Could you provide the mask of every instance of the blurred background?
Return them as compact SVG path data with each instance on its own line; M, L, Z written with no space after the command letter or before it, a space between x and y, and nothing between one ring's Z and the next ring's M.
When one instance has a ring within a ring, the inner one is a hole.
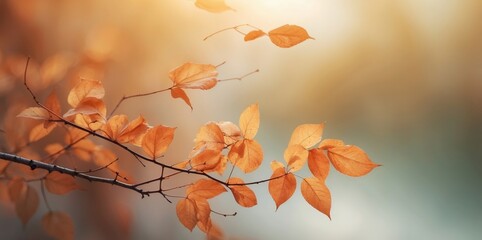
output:
M253 187L258 197L258 206L244 210L236 204L229 193L210 201L214 210L227 213L238 212L236 217L213 216L213 220L222 227L228 239L481 239L482 232L482 2L478 0L443 1L426 0L360 1L294 0L226 0L227 4L235 10L215 14L195 7L194 1L127 0L113 1L96 0L68 1L0 0L0 119L4 122L13 115L11 105L34 105L20 81L27 55L33 57L28 79L41 98L45 97L53 86L63 102L71 85L81 77L102 80L105 86L107 107L111 109L122 96L169 87L168 71L188 61L215 65L227 61L219 70L219 79L241 76L256 69L261 71L243 80L225 82L208 91L188 90L194 110L165 93L128 101L117 111L129 115L131 119L141 114L152 124L163 124L177 127L175 139L165 159L174 163L187 157L197 130L207 121L237 121L243 109L253 103L260 103L261 125L257 137L264 149L265 161L258 173L245 175L235 171L235 175L254 180L270 177L270 160L281 160L292 131L298 124L326 122L324 138L337 138L365 149L373 161L383 165L360 179L344 176L332 169L327 181L332 195L331 221L306 203L299 192L277 210L264 184ZM74 216L77 239L204 239L203 233L196 229L191 233L180 224L175 213L175 205L167 203L160 195L142 199L135 193L109 186L87 186L90 191L78 191L65 196L47 196L53 207ZM286 24L303 26L313 38L289 49L277 48L266 37L244 43L242 34L227 30L203 42L204 37L221 29L247 23L267 31ZM46 238L39 222L46 207L42 204L34 217L24 228L8 204L0 208L1 239L33 239ZM136 167L139 176L158 176L160 170ZM304 170L299 174L308 176L309 172Z

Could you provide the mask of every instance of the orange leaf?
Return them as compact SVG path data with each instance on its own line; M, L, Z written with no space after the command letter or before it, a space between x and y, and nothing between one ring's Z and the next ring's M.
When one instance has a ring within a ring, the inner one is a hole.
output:
M64 53L58 53L46 59L43 63L40 69L40 74L42 82L45 86L50 86L54 83L61 80L65 75L69 67L73 61L72 57L68 54Z
M325 155L321 149L313 149L309 151L308 160L308 166L312 174L319 179L323 181L326 179L329 173L330 168L329 161L328 157Z
M298 144L294 144L296 145L291 145L287 147L284 153L284 158L285 160L288 164L288 169L293 172L300 170L304 165L306 162L308 155L308 151L302 146Z
M340 147L345 146L344 142L342 140L334 139L325 139L323 140L322 140L318 148L323 149L321 150L326 150L330 148L336 147Z
M192 106L189 98L183 89L179 88L171 88L171 96L174 98L181 98L191 109L192 111L193 107Z
M200 198L198 197L193 199L195 205L196 211L196 216L198 220L199 221L204 224L206 225L209 224L210 218L211 209L209 204L207 200L204 198Z
M26 224L35 213L38 207L39 201L38 195L35 189L30 186L22 179L17 178L12 180L9 184L9 194L11 199L15 204L15 210L17 215L21 220L24 225Z
M195 6L199 8L213 13L217 13L229 10L235 10L225 4L224 0L196 0L195 5Z
M269 192L274 201L276 205L276 209L278 209L280 205L287 201L293 194L296 188L296 179L292 173L285 174L285 169L281 168L277 168L272 175L268 185Z
M126 126L123 128L117 140L122 143L126 143L129 142L134 145L139 146L141 146L143 137L148 129L148 125L145 120L142 116L139 116L139 117L132 121Z
M33 128L32 129L29 134L29 142L34 142L39 140L51 133L56 126L55 124L51 124L46 127L44 123L42 123L37 125Z
M103 122L106 116L106 108L105 104L103 100L91 97L86 97L79 102L75 108L71 109L70 109L63 115L64 119L77 114L90 115L96 115L98 116L100 121Z
M316 178L305 178L301 184L301 191L302 195L308 203L316 209L328 216L331 220L330 214L331 204L331 195L329 190L323 182Z
M248 186L244 185L231 185L229 187L232 192L235 199L238 204L244 207L251 207L257 205L257 199L255 194ZM228 184L244 184L243 180L239 178L231 178L228 180Z
M9 161L0 161L0 175L3 174L4 170L7 168L10 163Z
M239 123L240 128L243 135L246 139L253 139L257 133L259 126L260 123L259 108L258 104L253 104L249 106L242 112L240 116Z
M216 78L218 74L214 65L206 64L185 63L179 67L173 70L169 73L169 77L174 83L173 87L182 88L199 89L206 90L212 88L216 85L218 81Z
M305 29L299 26L295 25L289 25L287 24L285 25L270 31L268 34L271 41L276 45L282 48L288 48L298 44L312 37L310 37Z
M242 139L242 135L240 130L238 126L237 127L234 123L227 121L223 121L225 122L217 122L216 124L218 125L224 136L224 142L226 145L230 145Z
M176 211L178 218L183 225L188 229L191 231L195 227L198 220L197 216L196 207L194 201L188 198L179 201L176 206Z
M105 93L104 87L100 81L92 80L81 79L81 81L77 83L77 85L73 87L69 93L67 101L73 108L77 107L78 104L85 98L89 97L98 99L102 99L104 97Z
M204 171L208 172L214 169L218 166L217 165L221 163L222 156L220 151L217 150L207 149L203 151L202 151L191 158L191 165L193 169L200 171Z
M356 146L350 145L345 145L347 146L328 148L328 156L336 170L337 169L340 172L349 176L357 177L358 176L362 176L367 174L376 167L381 165L374 163L370 160L368 156L363 150Z
M44 215L41 221L43 228L47 234L57 239L74 239L74 227L73 222L70 216L62 212L54 211L50 211Z
M285 167L283 163L279 162L280 161L273 160L270 164L270 166L272 170L273 171L277 170L279 168L283 168Z
M45 104L44 104L46 108L51 110L54 113L60 116L61 114L61 108L60 103L58 99L57 95L55 91L52 91L49 95L45 101ZM57 117L51 116L51 119L58 119ZM49 114L51 115L50 112Z
M143 150L147 153L150 158L154 159L160 157L167 149L173 140L175 128L163 126L164 125L160 125L155 127L148 130L143 139L142 146Z
M219 151L223 149L225 144L224 142L224 138L223 133L220 128L216 123L211 123L206 124L200 128L199 132L198 132L194 141L196 146L196 148L198 148L204 145L209 149L219 150Z
M216 224L212 223L211 219L210 218L207 224L203 224L200 220L197 225L199 229L205 233L206 233L207 237L207 240L217 240L226 239L223 237L223 233L220 228Z
M229 160L236 166L242 170L246 173L252 172L260 166L262 162L263 158L263 152L260 144L254 140L247 139L237 142L236 144L232 145L228 155Z
M9 181L8 186L8 192L10 197L10 201L15 202L19 200L22 193L23 192L24 192L27 186L25 180L19 177L14 177L13 179Z
M103 131L107 137L108 137L113 140L116 140L128 123L128 118L127 116L122 114L123 115L115 115L109 118L105 125L103 127Z
M192 198L197 197L208 199L212 198L226 191L222 184L213 180L209 179L201 179L195 182L192 186L191 186L186 189L186 194L190 197Z
M25 109L20 113L16 116L19 117L21 117L34 119L45 120L49 120L50 116L49 112L46 110L40 107L30 107L26 109Z
M266 33L264 31L260 30L255 30L251 31L245 35L244 40L245 41L249 41L254 40L261 37L266 35Z
M66 174L62 174L58 172L52 172L46 176L45 179L45 186L48 191L54 194L58 194L60 195L65 194L73 190L75 190L79 188L79 187L72 176Z
M323 132L324 124L322 123L320 124L303 124L296 127L291 136L290 142L289 142L288 146L290 145L299 144L303 146L303 147L307 149L313 146L321 140L321 137Z

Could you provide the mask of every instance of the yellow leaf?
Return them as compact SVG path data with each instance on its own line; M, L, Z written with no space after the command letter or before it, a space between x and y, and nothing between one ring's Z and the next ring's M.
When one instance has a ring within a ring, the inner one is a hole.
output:
M105 93L104 87L100 81L82 79L77 85L73 87L69 93L68 98L67 100L71 107L75 108L83 99L89 97L94 98L101 99L104 97Z
M268 186L269 192L274 201L276 205L276 209L278 209L280 205L287 201L293 194L296 188L296 179L292 173L285 173L285 169L281 168L277 168L273 173L269 182Z
M179 67L169 72L169 77L173 82L173 87L182 88L199 89L206 90L211 88L215 86L218 82L217 77L218 73L214 65L206 64L185 63Z
M350 145L345 145L347 146L328 148L328 156L336 170L344 174L355 177L362 176L367 174L376 167L381 166L375 163L370 160L368 156L363 150L356 146Z
M330 168L329 161L328 157L323 153L323 150L319 149L313 149L309 151L308 160L308 166L312 174L319 179L323 181L326 179L329 173Z
M195 6L199 8L213 13L217 13L229 10L235 10L225 4L224 0L196 0L195 5Z
M186 189L186 193L188 197L192 198L199 197L203 198L208 199L212 198L224 192L226 192L226 190L222 184L216 181L209 179L201 179L195 182L192 186L191 186Z
M173 140L175 128L163 126L164 125L160 125L155 127L148 130L143 139L142 146L143 149L150 158L155 159L161 156L167 149Z
M264 31L260 30L254 30L249 32L245 35L244 40L245 41L251 41L266 35L266 33Z
M180 221L185 227L191 231L195 227L197 222L198 222L196 208L194 201L188 198L179 201L176 206L176 213Z
M331 219L330 215L331 203L331 195L329 190L323 182L316 178L305 178L301 184L301 191L302 195L309 204L319 211L325 214Z
M21 117L34 119L45 120L49 120L50 116L49 112L46 110L40 107L30 107L26 109L25 109L20 113L16 116L19 117Z
M303 147L307 149L313 146L321 140L321 137L323 132L324 124L322 123L320 124L303 124L296 127L291 136L288 146L290 145L299 144L303 146Z
M58 194L60 195L65 194L71 191L78 189L79 187L72 176L66 174L62 174L58 172L52 172L46 176L45 181L45 186L48 191L54 194Z
M255 170L261 165L263 158L263 152L260 144L254 140L245 139L245 140L237 142L236 144L232 145L228 155L229 160L236 166L242 170L246 173L251 172Z
M289 24L282 26L273 30L268 33L270 40L276 45L282 48L288 48L298 44L312 37L310 37L305 29L299 26L295 25L287 25Z
M298 144L294 144L287 147L284 153L284 158L285 160L288 164L288 169L292 172L298 171L299 170L303 167L306 162L308 155L308 151L302 146Z
M237 203L242 206L248 208L257 205L257 199L255 194L248 186L244 185L231 185L229 187ZM228 184L244 184L244 182L242 179L233 177L228 180Z
M73 222L70 216L62 212L54 211L48 211L43 217L41 221L43 228L47 234L57 239L64 239L68 240L70 239L74 239L74 227Z
M257 132L259 128L260 121L259 108L258 104L253 104L249 106L241 113L239 121L239 125L244 138L249 139L253 139L257 133Z
M174 98L181 98L191 109L192 111L193 107L192 106L189 98L183 89L179 88L171 88L171 96Z

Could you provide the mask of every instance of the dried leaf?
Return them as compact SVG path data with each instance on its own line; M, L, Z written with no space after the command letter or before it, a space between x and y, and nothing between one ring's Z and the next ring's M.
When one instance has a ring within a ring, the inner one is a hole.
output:
M370 160L368 156L363 150L356 146L350 145L345 145L347 146L328 148L328 156L336 170L344 174L355 177L362 176L367 174L376 167L381 165L375 163Z
M50 116L49 112L46 110L40 107L30 107L26 109L25 109L20 113L16 116L19 117L21 117L34 119L45 120L49 120Z
M228 121L223 121L225 122L217 122L216 124L218 125L224 136L224 142L226 145L230 145L242 139L242 134L238 126L233 123Z
M226 192L226 190L221 183L215 181L210 179L200 179L197 181L191 186L186 189L186 193L188 197L192 198L199 197L203 198L208 199L212 198L224 192Z
M62 174L58 172L52 172L46 176L45 179L45 186L48 191L54 194L57 194L62 195L74 190L79 189L79 187L72 176L66 174Z
M126 115L120 114L122 115L115 115L109 118L105 125L104 125L102 129L104 134L109 138L113 140L117 140L122 131L126 126L128 123L128 118Z
M217 13L229 10L235 10L225 4L224 0L196 0L195 5L195 6L199 8L213 13Z
M74 225L72 220L70 216L63 212L53 211L48 211L43 217L41 221L43 228L47 234L57 239L74 239Z
M236 166L242 170L246 173L251 172L255 170L261 165L263 158L263 152L260 144L254 140L247 139L237 142L236 144L232 145L228 155L229 160Z
M216 123L208 123L201 127L196 136L195 140L194 140L196 148L198 148L202 146L206 146L206 148L211 149L217 150L221 151L224 147L225 143L224 142L224 138L223 133L220 128Z
M214 65L206 64L185 63L179 67L173 70L169 73L169 77L173 82L173 87L181 88L198 89L206 90L214 87L218 82L217 78L218 73Z
M188 229L192 231L198 221L197 215L196 208L194 201L188 198L179 201L176 206L176 211L178 218L183 225Z
M79 102L75 108L71 109L70 109L62 116L65 118L69 118L69 117L77 114L90 115L97 115L98 118L94 118L100 122L105 122L106 112L106 108L105 104L103 100L91 97L86 97ZM91 116L94 117L96 116Z
M191 109L192 111L193 107L192 106L189 98L183 89L179 88L171 88L171 96L174 98L181 98Z
M193 169L200 171L207 171L205 172L213 171L221 161L222 156L220 151L217 150L207 149L197 154L191 158L191 165Z
M59 116L61 115L61 108L59 100L55 91L53 90L49 95L45 101L45 107L50 110L54 113ZM53 119L57 120L58 118L49 113L51 115L49 119Z
M44 123L42 123L37 125L33 128L32 129L29 134L29 142L34 142L39 140L51 133L56 126L55 124L48 125L46 128Z
M344 142L342 140L334 139L325 139L323 140L322 140L318 148L323 149L321 150L326 150L330 148L336 147L340 147L345 146Z
M143 139L142 146L143 149L150 158L155 159L161 156L167 149L173 140L175 128L160 125L155 127L148 130Z
M144 118L140 115L139 117L132 121L126 126L122 129L119 137L117 138L118 142L122 143L126 143L128 142L132 144L137 146L141 146L143 138L148 129L148 125Z
M239 121L239 125L244 138L249 139L253 139L257 133L258 129L259 129L260 119L259 112L259 108L258 104L253 104L249 106L241 113Z
M296 144L300 144L301 145L305 148L307 149L313 146L321 140L321 137L323 132L324 124L322 123L320 124L303 124L296 127L291 136L290 142L289 142L288 146Z
M324 183L317 178L305 178L301 184L301 191L302 195L308 203L316 209L328 216L331 220L330 214L331 204L331 195L329 190Z
M312 174L319 179L323 181L326 179L329 173L330 168L329 161L328 157L324 154L323 150L319 149L313 149L309 151L308 160L308 166Z
M266 35L266 33L264 31L260 30L254 30L249 32L245 35L244 40L245 41L251 41Z
M43 84L50 87L54 83L60 81L65 75L68 69L72 62L72 58L69 54L63 53L58 53L46 59L43 63L40 69L40 74Z
M285 25L270 31L268 34L271 41L276 45L282 48L288 48L298 44L312 37L310 37L305 29L299 26L295 25L289 25L287 24Z
M293 194L296 188L296 179L292 173L285 173L285 168L277 168L272 175L268 185L269 192L274 201L276 205L276 209L290 198Z
M255 194L248 186L244 185L231 185L229 187L237 203L242 206L248 208L257 205L257 199ZM228 184L244 184L244 182L242 179L233 177L228 180Z
M68 98L67 100L71 107L75 108L84 98L92 97L91 98L101 99L103 98L105 94L105 90L101 82L96 80L91 80L81 79L81 81L77 83L77 85L73 87L69 93Z
M207 200L203 198L198 198L200 197L192 199L194 200L194 202L196 210L196 216L198 220L199 221L204 224L206 225L209 224L210 218L211 209L209 204Z
M284 153L284 158L285 160L288 164L288 170L289 168L291 172L294 172L300 170L305 164L308 157L308 150L307 150L302 146L298 144L293 144L295 145L289 145L286 149Z

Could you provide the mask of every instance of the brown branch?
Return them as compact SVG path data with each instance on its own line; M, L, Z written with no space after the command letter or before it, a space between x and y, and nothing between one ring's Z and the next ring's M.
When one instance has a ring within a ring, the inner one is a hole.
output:
M116 105L113 109L111 113L110 112L109 117L113 115L113 114L124 101L128 99L139 97L147 96L152 95L158 93L164 92L172 89L174 87L169 87L169 88L158 90L146 93L136 94L127 96L123 96Z
M233 29L234 30L239 33L243 35L247 35L245 33L241 32L238 28L242 27L244 26L253 28L257 30L262 30L258 28L249 24L242 24L240 25L239 25L232 27L225 28L215 32L205 37L203 40L204 41L213 36L225 31Z

